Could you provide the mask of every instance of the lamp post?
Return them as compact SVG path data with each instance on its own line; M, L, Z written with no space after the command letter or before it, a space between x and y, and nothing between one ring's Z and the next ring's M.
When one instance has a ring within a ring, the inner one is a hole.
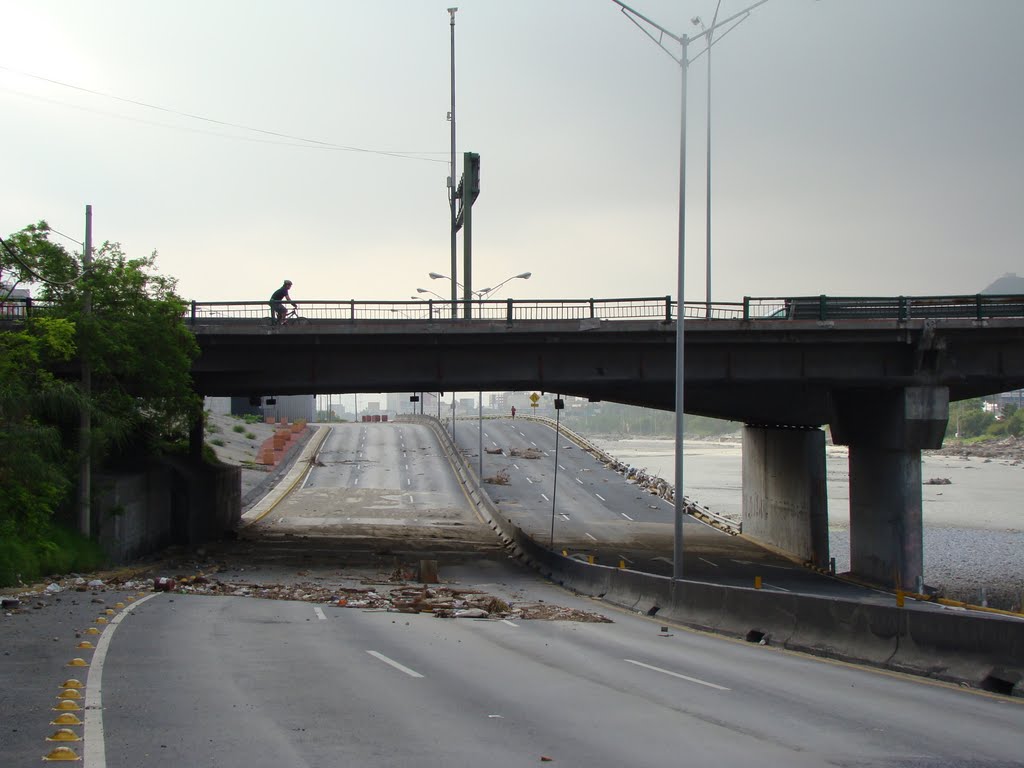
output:
M517 279L521 279L528 280L532 276L532 272L524 272L506 279L496 285L492 288L486 288L481 291L481 298L489 298L503 286L512 280Z
M505 279L493 287L470 292L478 299L482 299L487 298L508 282L515 279L528 279L532 276L532 272L524 272ZM450 280L455 286L464 288L463 285L447 275L431 272L427 274L432 280L441 279ZM425 289L417 288L417 293L434 293Z
M451 63L450 67L451 89L451 109L448 115L451 137L450 174L447 180L450 206L451 231L450 235L451 261L451 270L453 275L457 275L456 175L455 167L456 145L456 122L455 99L456 93L455 70L455 17L458 7L451 7L447 9L450 16L451 37L450 52ZM454 279L451 288L451 310L452 318L457 317L457 293Z
M673 578L678 580L683 578L683 516L685 511L683 466L684 392L685 234L686 152L686 91L689 60L688 48L691 41L710 37L716 28L743 16L768 0L759 0L745 9L691 37L673 33L618 0L611 0L621 7L621 12L675 61L679 65L681 102L680 109L679 192L677 262L677 314L675 356L675 409L676 417L675 440L674 552L673 565ZM666 37L680 46L680 53L678 57L662 44Z
M711 319L711 285L712 275L711 260L712 222L711 171L712 158L711 149L712 142L711 123L711 47L713 43L713 34L709 33L707 39L707 70L706 151L706 318ZM718 0L710 28L714 29L722 0ZM703 31L708 31L701 18L697 16L690 20L695 25L699 24Z

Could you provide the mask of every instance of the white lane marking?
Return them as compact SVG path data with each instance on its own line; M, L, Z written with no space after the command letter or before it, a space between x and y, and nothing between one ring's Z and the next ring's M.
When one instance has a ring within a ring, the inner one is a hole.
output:
M407 486L410 485L411 485L411 478L407 478Z
M550 456L550 455L547 451L543 451L543 455L546 456Z
M497 443L492 440L492 445L496 447L497 447Z
M581 481L578 477L573 479L577 480L575 481L578 483L582 485L583 483L582 479Z
M525 434L520 431L519 434L523 437L525 438Z
M707 558L700 557L699 559L704 562L714 567L719 567L717 564L711 561L706 559Z
M354 485L358 485L359 479L357 476L354 480Z
M532 442L531 440L531 445L535 447L537 447L535 442Z
M602 501L606 501L606 499L599 494L595 493L595 495L598 499Z
M634 521L635 520L625 513L619 513L626 519L632 521Z
M376 651L367 650L368 654L376 658L414 678L423 678L423 675L391 659Z
M562 518L566 521L568 521L571 519L570 518L567 514L563 513L559 513Z
M513 463L513 467L519 470L519 468L517 464Z
M533 484L533 482L529 477L525 478L527 479L528 483Z
M102 677L106 653L116 628L129 613L143 603L160 593L153 592L130 604L113 618L101 635L93 655L86 682L85 708L83 736L85 740L83 755L84 764L92 768L105 768L105 741L103 721L102 688Z
M678 673L631 659L624 659L626 662L651 670L712 688L723 691L729 691L729 688Z
M592 540L597 541L597 538L587 532L585 532L585 535L592 539Z
M326 616L323 610L318 606L314 606L313 610L315 614L319 620L326 620Z
M515 628L518 628L518 625L507 619L502 619L501 622Z
M763 586L773 589L787 592L791 592L791 590L776 585L772 585L766 582L763 582Z
M408 464L405 464L405 470L409 471L409 467Z
M408 499L410 504L413 504L414 502L413 498L410 494L408 497Z
M546 501L550 501L550 499L543 493L541 493L541 497Z
M561 465L558 465L561 470L566 471L565 467Z

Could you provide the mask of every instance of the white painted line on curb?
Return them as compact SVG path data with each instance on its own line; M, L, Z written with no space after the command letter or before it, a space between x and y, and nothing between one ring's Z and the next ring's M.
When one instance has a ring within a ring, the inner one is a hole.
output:
M113 617L97 643L86 680L85 709L83 735L85 744L83 752L83 764L93 768L106 768L105 752L105 742L103 722L102 679L106 653L113 635L117 627L129 613L143 603L159 594L154 592L135 601Z
M600 500L603 502L607 500L599 494L595 493L595 496Z
M714 567L719 567L717 564L711 561L706 559L707 558L700 557L699 559L704 562Z
M712 688L723 691L731 691L729 688L696 678L691 677L631 659L624 659L626 662L651 670L691 682L706 686Z
M592 539L592 540L597 541L596 537L595 537L588 532L585 532L585 535Z
M423 678L423 675L391 659L376 651L367 650L368 654L380 660L406 674L415 678Z
M326 616L323 610L318 606L314 606L313 610L315 614L319 620L326 620Z
M518 625L507 619L502 619L501 622L509 626L516 628L518 628Z
M630 521L634 521L634 518L632 518L628 515L625 513L620 513L624 518Z

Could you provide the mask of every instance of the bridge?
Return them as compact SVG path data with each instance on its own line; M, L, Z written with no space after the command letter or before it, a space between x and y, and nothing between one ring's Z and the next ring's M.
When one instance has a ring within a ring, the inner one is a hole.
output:
M920 451L942 446L950 402L1024 386L1024 296L868 297L745 298L736 303L683 304L686 412L744 422L743 507L744 533L822 567L829 563L824 424L830 426L833 442L850 446L851 571L876 583L915 589L923 580ZM448 302L302 302L303 322L280 327L269 324L265 302L192 302L187 320L203 350L192 371L197 389L205 395L317 394L338 392L536 390L673 410L675 393L675 337L680 308L669 296L636 299L476 301L472 319L453 317Z

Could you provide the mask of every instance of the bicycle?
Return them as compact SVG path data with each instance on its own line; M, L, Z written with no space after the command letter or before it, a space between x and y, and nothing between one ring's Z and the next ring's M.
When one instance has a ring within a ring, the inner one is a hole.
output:
M265 327L280 327L292 325L307 326L310 324L310 319L306 317L299 315L296 307L292 307L286 314L283 321L279 321L276 314L263 318L260 324Z

